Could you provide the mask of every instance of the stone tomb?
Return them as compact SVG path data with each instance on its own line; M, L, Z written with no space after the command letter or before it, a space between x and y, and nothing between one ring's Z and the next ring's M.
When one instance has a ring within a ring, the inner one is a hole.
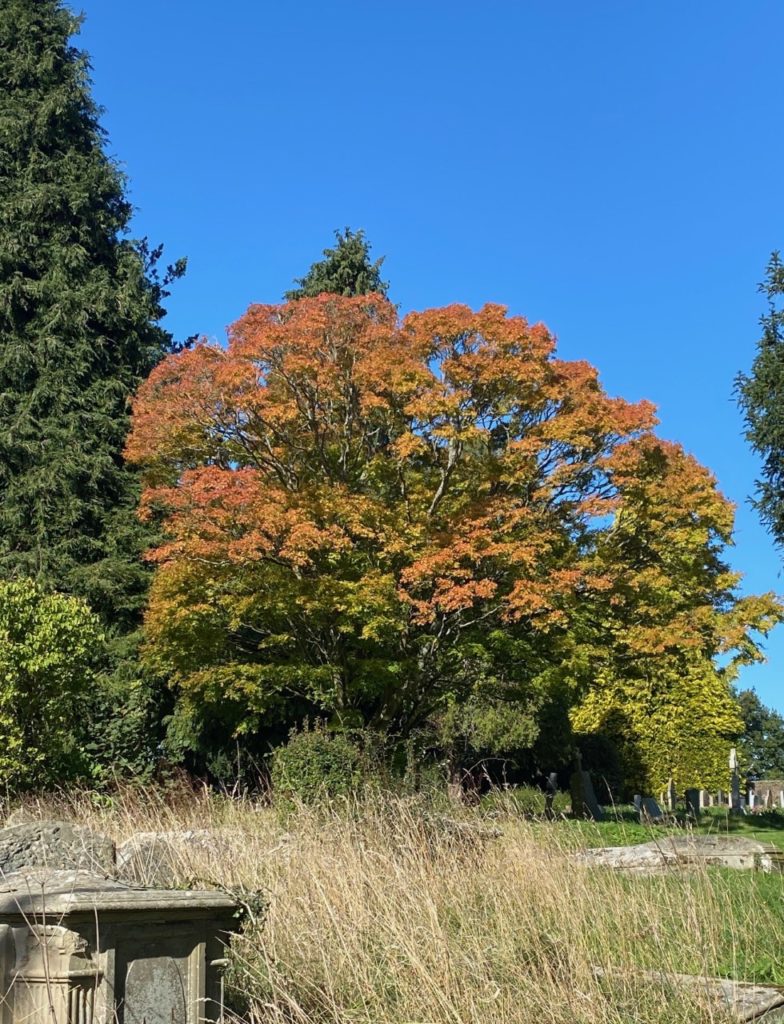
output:
M222 970L227 936L238 928L237 905L221 893L208 891L158 890L137 888L81 871L30 869L3 878L0 885L0 1024L196 1024L223 1019Z

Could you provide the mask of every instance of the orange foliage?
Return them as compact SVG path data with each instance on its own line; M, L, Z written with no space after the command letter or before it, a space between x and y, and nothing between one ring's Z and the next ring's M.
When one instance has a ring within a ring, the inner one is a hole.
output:
M198 608L221 607L226 635L252 629L252 645L244 638L243 657L331 666L344 702L353 658L397 659L421 675L421 685L437 689L429 658L480 628L544 634L567 627L594 594L608 613L637 602L643 612L628 627L628 643L652 654L677 637L685 645L703 642L705 621L734 586L733 577L705 579L705 602L674 601L661 613L674 558L699 558L699 547L728 541L733 513L707 472L678 448L654 439L655 411L649 402L630 403L604 393L593 366L557 359L551 333L493 304L474 312L462 304L410 314L400 321L393 306L380 295L351 298L323 295L286 305L255 305L230 329L227 349L202 343L159 364L136 398L127 456L144 469L143 515L160 517L167 539L150 555L159 565L148 618L149 634L163 645L170 624L189 604L188 586L206 595ZM661 549L641 567L627 557L633 517L647 518ZM740 614L736 631L725 618L727 646L742 641L749 622Z
M589 518L612 508L604 465L619 441L654 425L650 403L631 404L605 395L592 366L555 359L552 335L493 304L476 313L459 305L409 315L399 324L393 307L381 297L338 298L326 295L285 306L254 306L231 328L227 350L204 344L169 358L155 370L136 400L127 456L144 467L147 481L143 509L164 509L168 541L152 555L159 563L181 558L222 559L233 563L274 558L296 573L312 569L319 560L360 544L396 573L400 601L410 606L413 623L423 626L497 600L500 616L545 623L566 596L591 580L575 564L559 568L560 554L573 561L566 539Z

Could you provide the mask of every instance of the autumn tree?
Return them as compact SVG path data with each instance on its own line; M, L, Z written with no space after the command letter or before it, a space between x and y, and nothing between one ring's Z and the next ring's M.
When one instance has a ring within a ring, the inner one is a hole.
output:
M612 738L621 753L627 785L631 791L658 791L671 775L679 786L726 787L727 752L741 731L740 713L731 688L739 667L763 657L750 629L764 634L780 619L780 608L771 595L739 597L736 592L740 576L730 571L723 554L732 537L734 511L709 472L678 446L647 435L619 448L608 462L608 473L618 500L610 525L598 535L591 561L594 570L605 575L607 586L586 611L588 644L576 646L574 671L584 673L587 695L573 716L576 729Z
M322 260L314 262L305 276L295 281L296 287L286 292L284 298L291 301L307 297L314 297L322 293L329 293L348 296L376 293L386 295L389 284L381 280L380 271L384 257L371 261L369 244L362 229L355 232L347 227L343 232L335 231L336 244L334 248L325 248Z
M59 0L4 0L0 7L0 422L0 578L33 576L45 586L83 597L115 634L127 634L139 626L149 576L139 555L149 541L135 514L139 491L138 475L124 464L122 453L129 422L129 397L171 345L171 336L159 327L166 282L155 271L160 252L126 238L131 212L121 171L105 151L106 138L90 90L88 57L70 44L79 22ZM167 276L177 276L184 268L177 263Z
M605 616L631 567L616 524L632 522L632 481L655 421L652 406L606 396L591 365L558 359L549 331L490 304L476 313L461 305L410 314L401 321L382 295L347 298L324 295L280 306L253 306L230 330L228 348L205 344L163 361L139 391L127 454L144 469L144 515L158 519L168 539L151 554L157 566L147 621L149 661L170 677L180 697L174 730L181 743L286 728L307 714L404 735L421 726L470 735L476 747L498 750L535 743L546 709L572 703L586 675L580 664L609 635ZM761 617L727 594L739 626L727 644L742 647ZM662 610L656 625L668 626L676 643L680 609L676 601ZM684 516L698 513L701 495L684 488ZM680 541L674 529L662 544ZM631 644L654 644L643 634Z
M762 458L762 479L757 482L755 504L763 522L779 545L784 544L784 309L781 304L784 293L784 265L778 252L774 252L768 263L764 282L758 287L767 300L767 311L760 320L762 334L757 345L757 351L750 373L740 373L736 380L736 394L746 425L746 437L752 448Z

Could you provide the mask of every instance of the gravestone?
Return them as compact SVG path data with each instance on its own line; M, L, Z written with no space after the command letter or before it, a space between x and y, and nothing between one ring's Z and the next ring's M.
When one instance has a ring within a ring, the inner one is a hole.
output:
M695 820L699 818L701 810L701 791L695 788L687 788L685 792L685 802L687 815Z
M576 759L576 768L570 779L570 790L573 816L581 818L590 818L597 821L604 820L604 812L597 800L589 773L582 769L581 757L578 752Z
M664 815L657 801L652 797L643 797L640 809L640 820L644 823L656 823L663 821Z
M667 784L666 796L666 806L669 811L673 813L676 809L677 803L677 793L675 783L671 776Z
M142 889L82 871L61 871L38 868L12 874L0 882L0 980L2 1024L193 1024L223 1020L221 968L225 965L225 941L238 927L237 904L220 892Z
M770 789L765 791L763 805L766 810L771 810L773 807L773 795Z
M772 802L772 806L780 806L781 794L784 793L784 780L770 779L763 778L755 781L754 786L755 791L761 803L767 806L766 799L768 793L771 793Z
M709 791L702 788L699 792L699 805L701 809L709 808L712 804L712 800L711 795Z
M549 820L555 819L555 813L553 808L554 800L558 790L558 776L556 772L551 772L547 778L545 788L545 817Z
M723 806L727 804L727 794L723 790L719 789L716 798L716 804L719 806Z
M663 1006L671 1002L676 992L694 1003L700 1020L725 1021L735 1024L780 1024L784 1018L784 992L780 987L698 975L677 974L664 970L638 968L595 966L593 972L595 977L619 985L619 992L625 992L631 980L658 988Z
M736 748L731 748L729 759L729 764L731 775L730 804L732 813L742 813L742 799L740 793L740 778L738 770L738 764Z

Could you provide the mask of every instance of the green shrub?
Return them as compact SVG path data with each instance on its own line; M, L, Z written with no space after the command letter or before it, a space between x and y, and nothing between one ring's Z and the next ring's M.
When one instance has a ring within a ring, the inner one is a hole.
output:
M106 644L99 620L82 600L48 591L30 578L0 583L0 784L14 790L61 782L86 773L88 760L85 753L89 698L96 679L96 670L106 655Z
M508 789L492 789L482 800L482 809L488 813L499 813L526 816L543 816L545 812L545 795L543 791L535 787L529 786L515 786ZM566 812L570 805L570 797L568 793L560 791L555 794L553 806L554 813L558 815Z
M325 799L347 796L359 789L364 781L364 759L362 749L345 734L328 731L323 724L317 722L312 728L307 722L301 731L293 730L286 745L275 748L271 760L271 778L274 794L286 800L297 800L310 804Z

